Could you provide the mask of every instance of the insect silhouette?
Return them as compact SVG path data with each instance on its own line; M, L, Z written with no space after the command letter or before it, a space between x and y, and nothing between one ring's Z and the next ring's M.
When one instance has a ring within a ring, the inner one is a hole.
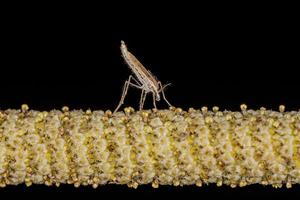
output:
M113 113L116 113L123 103L128 91L129 86L137 88L141 90L142 90L140 98L139 106L139 110L143 109L144 104L147 94L152 93L153 103L155 109L157 108L156 105L156 101L160 101L160 94L161 92L163 98L170 107L172 106L166 98L164 92L165 87L171 84L168 84L164 85L159 81L157 79L151 72L144 67L134 55L129 52L124 41L121 41L121 48L120 46L122 56L134 75L130 75L128 79L125 82L123 89L122 95L119 103Z

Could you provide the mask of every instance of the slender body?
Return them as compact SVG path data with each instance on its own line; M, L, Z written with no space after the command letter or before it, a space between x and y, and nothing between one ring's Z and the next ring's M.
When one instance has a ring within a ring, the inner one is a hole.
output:
M160 94L161 92L164 99L169 106L171 106L171 105L166 98L164 93L164 89L168 84L163 86L150 71L145 68L134 55L129 52L124 42L125 41L121 41L121 48L120 46L122 56L129 67L130 68L137 79L135 79L131 74L129 77L127 81L125 81L125 82L121 99L117 107L114 112L115 114L120 107L124 102L125 97L127 93L129 85L130 86L135 87L142 90L139 107L141 111L142 110L146 97L148 93L152 93L154 107L156 108L156 101L160 101ZM134 82L131 81L133 80Z

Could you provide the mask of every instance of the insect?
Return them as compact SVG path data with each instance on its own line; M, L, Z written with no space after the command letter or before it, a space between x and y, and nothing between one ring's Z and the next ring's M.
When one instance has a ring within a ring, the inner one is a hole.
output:
M131 86L142 90L140 98L139 106L139 110L142 110L146 97L148 93L152 93L153 103L155 109L156 107L156 101L160 101L160 94L161 92L163 98L170 107L172 106L166 98L164 93L164 89L171 84L161 85L163 84L159 81L157 79L152 73L143 66L135 56L128 51L126 45L124 41L121 41L121 48L120 46L122 56L124 59L126 63L132 71L134 75L134 76L130 75L128 79L125 82L123 89L122 95L119 103L117 107L113 113L116 113L123 103L128 91L129 86Z

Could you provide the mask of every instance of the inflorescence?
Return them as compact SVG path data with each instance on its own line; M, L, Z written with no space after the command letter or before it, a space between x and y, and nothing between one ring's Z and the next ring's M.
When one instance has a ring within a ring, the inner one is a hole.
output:
M300 183L300 111L286 112L284 106L280 106L278 111L267 110L263 108L256 110L249 109L243 104L240 112L220 111L216 106L210 111L206 106L198 110L191 108L187 111L174 107L164 110L150 110L136 111L132 108L125 108L123 112L119 112L114 115L109 111L74 110L70 111L68 107L63 107L62 110L41 111L29 110L28 105L22 105L21 109L0 110L0 186L24 184L28 186L35 184L42 184L49 185L72 184L76 187L83 185L92 185L95 189L99 186L111 183L118 184L126 184L134 189L143 184L151 184L155 189L161 185L195 185L200 186L213 183L218 186L227 185L233 187L254 184L271 185L275 187L289 186Z

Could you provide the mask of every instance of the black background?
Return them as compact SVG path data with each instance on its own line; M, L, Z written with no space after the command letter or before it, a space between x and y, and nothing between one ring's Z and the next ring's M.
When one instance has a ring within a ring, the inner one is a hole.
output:
M216 104L222 110L238 110L241 103L246 103L250 108L258 109L262 106L276 110L280 104L285 104L288 111L300 109L299 75L297 71L299 64L299 34L296 7L292 5L269 4L265 5L212 4L214 5L181 4L173 3L160 4L110 5L83 5L79 4L59 5L15 5L5 8L8 12L2 13L1 21L0 108L4 110L10 108L20 108L21 103L28 103L31 109L44 110L59 109L66 104L72 109L114 109L118 103L124 82L131 73L120 56L120 40L124 40L132 53L163 83L173 83L166 91L166 94L171 103L178 107L185 108L206 106L210 108ZM198 188L193 186L177 187L164 186L154 191L150 186L143 186L135 190L122 186L108 185L94 190L89 187L76 188L66 185L59 188L42 186L33 186L29 188L22 185L0 189L0 194L19 195L38 198L45 194L49 197L57 197L65 194L72 198L102 198L102 196L127 198L154 197L187 197L192 194L198 198L209 197L258 197L269 196L278 197L286 195L299 195L299 185L289 190L256 185L243 188L232 189L225 187L218 188L213 185ZM140 91L134 88L129 90L124 106L138 107ZM145 108L152 108L151 98L147 99ZM158 108L166 108L166 104L160 102Z

